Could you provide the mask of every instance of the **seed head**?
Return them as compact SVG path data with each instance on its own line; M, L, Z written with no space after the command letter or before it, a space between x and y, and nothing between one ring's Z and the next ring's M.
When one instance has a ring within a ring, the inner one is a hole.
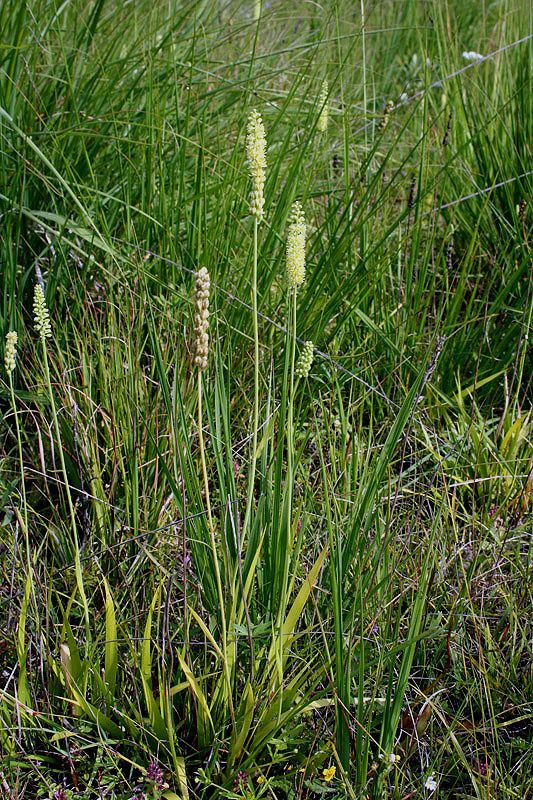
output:
M450 110L448 118L448 121L446 131L442 142L442 146L444 147L448 146L451 129L453 113L453 110Z
M328 80L324 80L321 89L319 97L319 108L320 110L317 125L317 129L321 132L325 132L327 129L329 117L328 84Z
M306 341L295 369L295 374L303 378L307 378L312 365L314 354L314 345L312 341Z
M261 116L256 110L253 110L249 117L247 129L247 139L246 148L252 182L251 207L251 212L259 222L263 218L265 173L266 165L266 139L265 130Z
M194 363L201 370L205 370L207 365L209 346L208 332L210 277L207 268L203 267L196 273L195 290L194 342Z
M410 191L407 204L410 211L415 205L416 187L416 179L417 178L413 177L411 182Z
M392 100L388 100L385 106L384 112L379 124L378 127L379 130L383 130L387 127L389 120L390 115L394 108L394 103Z
M16 347L18 339L18 335L16 331L11 331L6 334L5 357L5 368L8 375L14 371L16 364Z
M45 343L45 339L51 337L52 334L49 315L43 290L40 284L36 283L34 291L34 302L33 307L34 313L35 327L38 332L43 343Z
M295 201L292 206L289 222L287 242L287 272L290 289L299 287L303 282L305 278L305 246L306 228L304 215L302 207L299 201Z
M450 240L449 245L448 243L446 262L448 272L452 271L453 265L453 240Z

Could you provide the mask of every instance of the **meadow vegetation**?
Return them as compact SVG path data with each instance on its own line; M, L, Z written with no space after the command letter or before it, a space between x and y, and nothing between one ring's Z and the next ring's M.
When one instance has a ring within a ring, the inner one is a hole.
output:
M370 798L528 798L533 794L533 442L532 438L533 26L529 0L320 0L64 0L4 0L0 7L0 250L2 340L0 460L0 795L7 800L65 800Z

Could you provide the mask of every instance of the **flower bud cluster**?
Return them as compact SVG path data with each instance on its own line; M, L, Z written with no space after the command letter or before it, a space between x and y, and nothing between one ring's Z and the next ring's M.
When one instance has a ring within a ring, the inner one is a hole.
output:
M382 117L379 123L378 128L379 130L383 130L387 127L391 113L394 109L395 105L392 100L388 100L385 106L384 112Z
M324 80L322 84L321 91L319 97L319 107L320 111L317 126L318 131L323 132L327 131L329 115L328 86L328 81Z
M10 374L14 371L16 364L16 347L18 339L18 335L16 331L11 331L6 334L5 357L5 368L7 373Z
M304 215L302 207L299 201L295 201L292 206L289 222L287 242L287 272L289 287L292 289L299 287L303 282L305 278L305 246L306 228Z
M251 212L259 222L262 218L264 213L264 191L266 160L266 139L265 130L261 116L255 109L250 113L247 129L247 142L246 146L250 172L252 181Z
M194 363L201 370L206 370L207 364L209 347L208 330L209 308L210 277L207 268L203 267L196 273L195 290L194 342Z
M295 369L296 375L303 378L307 378L312 365L314 354L314 345L312 341L306 341Z
M34 313L35 327L44 345L44 343L46 338L51 337L52 333L50 322L50 318L43 290L40 284L36 283L34 291L34 298L33 309Z

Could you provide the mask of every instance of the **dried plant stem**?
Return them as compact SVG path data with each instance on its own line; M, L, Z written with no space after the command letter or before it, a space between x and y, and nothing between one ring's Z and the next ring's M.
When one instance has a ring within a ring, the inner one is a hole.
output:
M199 368L197 378L198 412L198 428L200 455L205 491L206 507L209 533L214 563L218 595L221 615L223 666L227 686L230 714L233 726L235 729L235 716L233 704L231 680L226 657L227 651L227 632L224 597L217 551L215 535L215 529L211 509L209 487L205 454L205 447L203 433L202 378L202 373Z

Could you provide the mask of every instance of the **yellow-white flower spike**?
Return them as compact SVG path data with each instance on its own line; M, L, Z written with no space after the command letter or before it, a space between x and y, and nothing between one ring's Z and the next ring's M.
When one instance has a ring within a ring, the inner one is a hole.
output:
M264 190L266 163L266 139L265 130L261 116L255 109L249 116L247 131L247 139L246 148L252 182L251 207L251 212L259 222L262 218L264 213Z
M317 127L320 132L325 132L327 129L329 116L328 85L328 81L324 80L322 84L321 91L319 97L319 116L317 124Z
M303 378L307 378L312 365L314 354L314 345L312 341L306 341L295 369L296 375Z
M306 228L303 210L299 201L295 201L292 206L289 222L287 242L287 275L290 289L296 289L302 284L305 278L305 258Z
M195 292L194 343L194 363L201 370L207 369L209 347L208 330L209 308L210 277L207 268L203 267L196 273Z
M16 347L18 339L18 335L16 331L11 331L6 334L5 357L5 368L7 373L10 374L14 371L16 364Z
M42 287L37 283L34 290L34 302L33 307L34 313L35 327L38 332L43 343L45 342L45 339L51 337L52 333L49 314L46 304L44 293Z

